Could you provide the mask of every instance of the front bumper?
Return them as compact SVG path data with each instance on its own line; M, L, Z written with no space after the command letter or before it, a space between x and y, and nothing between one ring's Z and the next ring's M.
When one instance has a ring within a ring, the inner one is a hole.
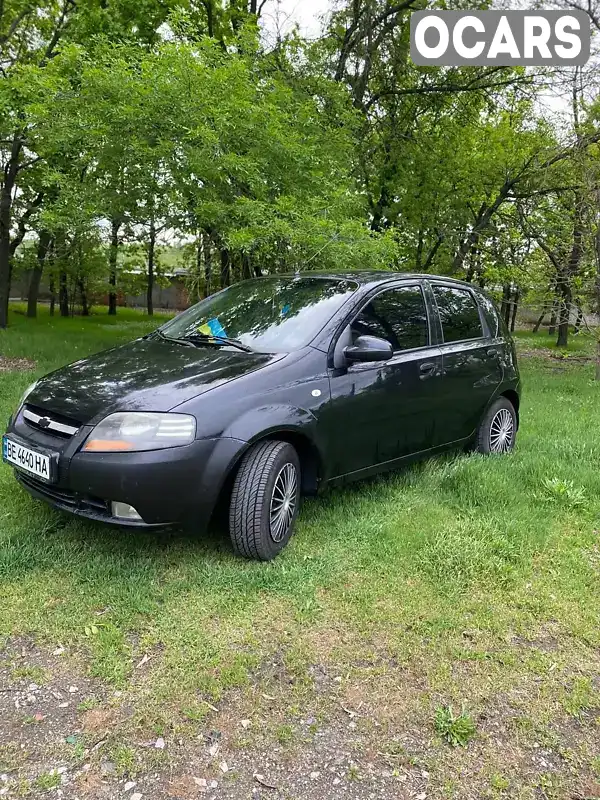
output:
M58 454L58 479L56 483L48 484L16 469L17 481L33 496L57 508L86 518L124 527L136 528L159 527L187 524L202 529L208 522L230 469L246 446L245 442L233 438L199 439L189 445L161 450L136 453L84 453L80 449L90 430L86 427L68 441L30 428L19 413L6 432L27 447L53 451ZM119 501L133 506L142 517L142 521L117 518L111 515L111 501Z
M140 528L145 529L171 527L168 523L156 524L148 524L140 520L132 520L116 518L111 515L111 507L110 502L91 495L80 494L52 484L48 484L15 468L14 474L17 481L30 495L37 499L42 500L55 508L90 520L102 522L119 527Z

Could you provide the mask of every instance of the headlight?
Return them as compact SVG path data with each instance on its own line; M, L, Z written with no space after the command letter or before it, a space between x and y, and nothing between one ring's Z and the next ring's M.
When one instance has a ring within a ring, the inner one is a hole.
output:
M17 407L17 410L21 409L21 408L25 403L28 397L35 388L36 388L38 381L33 382L25 391L22 396Z
M119 412L110 415L100 422L90 434L83 447L84 451L104 452L125 451L148 451L190 444L194 440L196 431L196 421L193 416L175 413Z

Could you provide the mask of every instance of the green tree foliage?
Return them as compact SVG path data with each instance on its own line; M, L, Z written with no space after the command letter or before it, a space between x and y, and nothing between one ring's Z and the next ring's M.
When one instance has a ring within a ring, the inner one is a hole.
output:
M374 236L365 224L365 203L351 176L354 117L339 86L330 81L317 86L298 78L292 82L257 55L255 36L243 32L237 52L227 53L211 38L194 44L176 39L151 49L135 44L96 46L92 55L78 45L67 46L45 72L52 77L53 90L35 112L38 147L44 154L47 178L59 195L45 221L54 231L70 225L69 220L105 226L107 233L110 289L116 293L119 246L128 233L133 237L136 226L166 227L197 238L203 254L204 291L230 283L232 279L272 270L301 268L305 265L352 268L389 263L394 245L389 238Z
M597 149L600 138L596 100L578 89L570 129L559 128L545 114L538 97L565 77L515 68L428 68L414 66L409 55L409 21L422 0L349 0L336 4L322 38L311 44L294 32L268 50L260 34L260 14L275 0L102 0L29 3L7 0L0 4L0 42L3 79L0 83L0 326L4 325L12 270L23 269L31 275L29 312L33 315L40 278L50 278L63 314L78 302L86 309L94 297L109 295L109 311L116 314L118 292L145 290L150 314L154 282L161 279L160 251L165 241L181 240L178 266L187 266L192 299L249 276L302 269L391 268L443 273L479 282L504 297L505 317L517 295L560 306L559 339L564 344L570 309L589 294L595 252L600 263ZM462 8L458 0L443 7Z
M2 168L0 172L0 327L7 325L7 309L11 280L12 259L23 237L29 221L43 201L37 195L44 195L48 187L43 175L30 177L30 170L43 163L47 154L40 144L35 123L40 107L56 99L57 86L53 62L71 42L83 44L93 51L97 35L115 41L134 39L150 44L167 18L170 10L169 3L150 0L135 3L130 0L89 0L82 4L72 0L44 0L34 3L23 0L4 0L0 5L0 66L3 72L0 87L0 152ZM56 145L52 143L50 149L56 152ZM48 134L44 143L48 145Z

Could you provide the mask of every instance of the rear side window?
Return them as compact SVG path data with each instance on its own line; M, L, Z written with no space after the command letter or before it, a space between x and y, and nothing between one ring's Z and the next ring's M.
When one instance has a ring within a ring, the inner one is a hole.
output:
M479 338L483 337L483 330L479 310L475 300L471 293L467 290L452 287L440 286L434 286L433 289L439 310L445 343Z
M498 336L500 332L500 326L498 312L492 300L484 294L478 294L478 300L481 307L492 337L494 338Z
M385 291L375 297L361 312L351 325L353 341L359 336L368 335L380 337L390 342L394 351L407 350L427 346L429 342L427 313L423 294L420 286L404 286Z

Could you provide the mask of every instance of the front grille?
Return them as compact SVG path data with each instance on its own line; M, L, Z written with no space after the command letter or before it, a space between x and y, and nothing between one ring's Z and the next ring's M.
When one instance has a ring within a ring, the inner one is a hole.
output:
M78 510L91 512L95 514L106 516L110 515L109 505L107 501L92 496L84 495L69 490L45 483L32 476L28 475L16 470L15 473L18 480L21 483L27 488L35 492L51 502L74 511Z
M22 412L25 423L29 426L39 431L65 439L69 439L77 433L80 427L80 423L62 415L54 413L32 405L26 404Z

